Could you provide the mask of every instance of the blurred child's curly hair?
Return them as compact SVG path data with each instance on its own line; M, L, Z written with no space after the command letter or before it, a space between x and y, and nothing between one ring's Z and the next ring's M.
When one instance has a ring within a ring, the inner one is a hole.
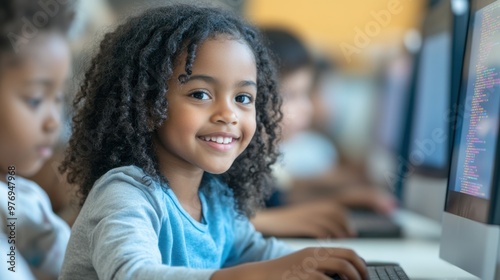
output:
M27 41L40 32L58 31L62 34L66 34L70 27L75 16L75 7L78 1L72 0L67 0L62 4L57 1L14 0L13 0L0 0L0 52L12 51L16 49L16 45ZM25 34L26 29L31 33Z
M239 214L251 215L269 192L269 183L271 168L278 156L277 143L282 115L280 110L281 100L277 91L275 67L257 31L234 15L213 7L201 7L177 4L171 6L152 9L137 17L133 17L114 31L106 35L100 46L99 52L93 60L74 102L76 112L72 122L74 130L60 172L67 172L68 181L78 186L82 206L96 180L112 168L128 165L136 165L154 180L167 183L167 179L160 173L158 161L153 145L153 134L166 118L169 105L165 97L168 93L167 81L173 73L173 67L182 53L187 53L185 72L190 76L197 49L205 40L224 34L233 39L245 42L254 53L257 69L256 132L249 146L235 161L232 166L222 177L233 191Z

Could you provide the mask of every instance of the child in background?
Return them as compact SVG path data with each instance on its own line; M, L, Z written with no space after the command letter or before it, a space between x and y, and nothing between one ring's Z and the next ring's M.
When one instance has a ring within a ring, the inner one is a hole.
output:
M282 123L283 141L280 146L284 161L276 164L274 174L278 179L278 187L266 205L270 208L259 211L252 221L257 230L267 235L286 237L294 237L339 238L352 236L356 234L349 226L346 207L359 207L368 208L383 213L389 213L395 205L391 196L377 189L351 185L347 187L336 186L335 178L331 174L335 168L337 153L332 144L320 134L310 131L314 111L311 95L312 90L318 87L320 82L319 71L304 44L292 33L280 28L269 28L262 31L265 40L279 66L280 93L284 100L282 109L284 118ZM319 188L327 189L329 193L323 193L319 196L314 193Z
M69 49L65 36L74 15L69 1L64 6L56 3L49 7L53 13L50 17L47 14L43 25L40 20L42 8L36 1L26 0L2 1L0 8L0 253L0 279L54 279L58 277L61 267L70 232L68 225L53 213L48 196L37 184L24 178L35 174L50 156L59 132L62 101L64 97L63 89L69 71L70 59Z
M72 54L71 83L68 83L66 91L66 101L64 105L64 109L68 109L66 105L72 101L77 89L78 84L83 78L84 73L83 69L87 68L91 55L95 50L96 44L104 35L104 30L115 22L116 18L107 1L99 0L87 0L83 1L78 1L75 9L78 11L72 24L70 34L70 47ZM60 174L58 167L64 158L64 154L70 135L70 110L65 110L61 127L61 135L54 149L53 156L47 160L38 173L29 178L41 186L48 195L51 201L53 211L71 226L74 222L78 214L79 206L75 198L73 190L68 184L64 174ZM54 0L43 0L49 2Z
M268 192L271 165L276 161L281 101L276 89L274 68L257 31L237 18L218 9L185 5L175 5L151 10L126 22L104 38L98 54L94 59L74 103L77 109L70 145L61 169L68 172L68 180L80 187L83 207L75 222L63 265L62 279L240 279L287 279L298 273L311 279L329 279L324 275L338 273L349 279L366 279L366 269L362 260L351 250L328 248L305 249L296 252L274 239L266 239L254 229L247 218L262 201ZM304 268L301 263L308 258L315 258L317 266Z

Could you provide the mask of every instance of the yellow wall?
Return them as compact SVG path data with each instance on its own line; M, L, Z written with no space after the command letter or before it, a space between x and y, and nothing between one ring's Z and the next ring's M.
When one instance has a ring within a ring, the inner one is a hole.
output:
M349 51L348 45L355 47L362 52L366 52L371 45L391 43L402 39L403 30L420 26L422 11L427 2L422 0L309 0L248 0L246 3L245 14L250 21L259 26L283 26L291 29L313 46L320 46L332 55L345 58ZM355 41L357 27L368 36L368 44L360 44L361 40ZM386 15L390 13L390 20L377 22L372 14L381 12ZM373 28L370 35L366 33L366 28ZM358 53L349 57L354 59ZM380 25L387 22L386 26ZM379 26L378 32L375 25Z

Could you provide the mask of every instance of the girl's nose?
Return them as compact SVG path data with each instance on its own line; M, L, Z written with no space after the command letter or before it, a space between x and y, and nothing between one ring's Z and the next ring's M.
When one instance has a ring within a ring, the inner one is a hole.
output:
M50 133L55 131L59 128L60 122L60 118L61 118L59 110L55 108L51 108L47 113L44 118L43 124L43 128L44 132Z
M235 105L228 101L221 101L217 106L215 112L212 116L211 121L216 123L233 124L237 124L238 120L238 118L234 108Z

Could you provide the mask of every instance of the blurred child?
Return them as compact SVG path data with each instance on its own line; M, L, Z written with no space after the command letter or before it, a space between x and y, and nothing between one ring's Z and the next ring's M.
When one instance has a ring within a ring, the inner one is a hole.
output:
M64 158L64 151L70 136L70 125L71 113L70 106L66 106L75 96L79 82L83 79L84 70L90 62L91 54L95 52L95 48L98 47L97 43L104 35L104 30L115 22L116 18L114 11L110 9L108 1L96 0L77 1L77 7L75 7L78 11L72 24L70 34L70 47L72 55L71 81L66 88L64 109L66 109L63 115L63 122L61 125L61 134L54 150L53 156L47 160L40 170L33 176L29 178L39 184L49 196L52 205L53 211L71 226L76 218L78 213L79 208L78 204L75 200L74 193L68 184L64 174L60 174L58 167Z
M58 136L64 85L69 71L70 56L65 34L73 18L73 12L68 1L64 6L56 2L42 8L37 1L20 0L2 1L0 8L0 190L0 251L2 255L0 267L0 279L56 279L60 271L70 232L68 225L52 212L51 205L47 195L36 183L23 178L35 174L50 156Z
M337 163L337 153L333 145L323 136L310 130L315 108L312 103L311 92L319 87L320 78L321 74L303 43L295 36L289 32L278 28L262 30L264 37L268 45L279 65L280 93L283 98L283 105L282 109L284 118L282 125L283 139L280 148L283 153L283 162L276 165L273 173L279 180L278 186L267 206L279 206L259 211L252 221L256 229L267 235L286 237L313 237L322 238L354 236L356 233L350 228L345 207L361 207L373 209L379 212L386 213L391 211L394 203L390 196L376 189L355 187L341 188L335 185L335 178L331 174ZM327 189L328 193L314 194L316 189ZM296 203L292 200L302 200L307 202Z
M62 279L262 279L280 279L293 276L297 271L308 277L326 277L324 273L338 273L349 279L367 279L364 262L354 252L344 249L314 248L296 252L274 239L265 239L255 230L247 218L268 192L270 168L277 158L276 144L281 101L276 89L274 68L256 30L235 17L217 9L182 5L174 5L151 10L131 19L106 36L97 55L93 61L75 101L74 130L62 169L68 172L68 180L80 187L83 206L73 228L62 271ZM303 259L320 254L315 268L300 269Z

